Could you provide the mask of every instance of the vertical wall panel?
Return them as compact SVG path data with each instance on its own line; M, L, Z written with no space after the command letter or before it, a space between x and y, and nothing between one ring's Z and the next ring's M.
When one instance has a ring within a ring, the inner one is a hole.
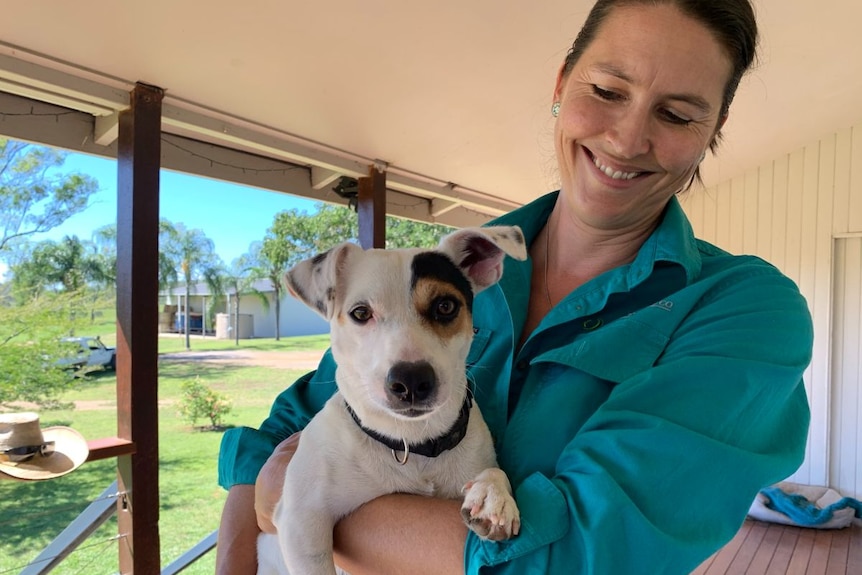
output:
M812 411L817 413L817 425L812 427L810 438L811 447L819 445L819 449L811 449L811 468L825 471L813 476L820 485L828 483L828 476L825 472L829 463L829 450L821 447L828 446L830 429L829 414L831 402L830 374L831 368L831 345L832 257L833 241L831 236L835 171L835 139L832 135L820 141L817 155L816 182L813 176L810 185L806 180L806 195L815 200L812 219L813 229L807 236L813 245L813 251L803 263L803 269L811 269L814 273L813 287L805 291L812 314L815 334L814 354L811 366L811 388L815 391L811 401Z
M758 254L757 248L758 202L759 197L758 182L758 170L751 170L745 174L742 192L743 196L742 201L743 206L742 223L742 245L739 253L746 254Z
M758 175L756 185L758 192L757 211L758 215L755 226L756 242L756 249L753 253L769 261L773 261L772 245L773 191L773 165L766 165L757 171Z
M702 231L703 235L701 237L707 241L715 243L717 231L717 212L718 190L714 188L700 192L704 199L703 222L702 228L694 228L698 232Z
M693 226L702 226L705 196L700 190L693 189L683 194L678 196L680 202L689 219Z
M836 134L835 159L835 173L832 221L832 234L843 234L850 231L850 200L852 139L853 129L849 128Z
M830 447L830 485L845 495L862 499L862 424L858 415L862 412L862 378L859 373L862 368L862 288L862 237L838 239L835 243L835 284L834 293L835 309L832 333L833 341L832 381L833 387L831 412L832 428Z
M727 249L734 254L743 254L743 243L745 219L745 176L740 176L731 181L731 190L729 198L730 202L729 208L730 218L730 237L728 238Z
M730 245L732 216L730 207L731 203L731 182L727 181L718 186L716 194L716 232L714 237L708 240L722 248L729 251L731 247Z
M816 268L815 263L816 258L817 214L819 171L819 143L802 149L803 165L801 177L801 216L799 232L799 253L798 284L812 311L815 303ZM828 399L825 382L819 379L815 379L815 375L820 373L817 354L817 348L823 336L829 334L815 333L815 357L808 369L805 378L812 418L810 427L806 469L808 476L806 483L821 485L827 481L826 461L827 453L823 446L827 446L828 436Z
M849 222L848 227L850 232L858 231L862 231L862 122L853 127L851 142L851 164L849 206Z
M804 167L804 154L801 149L789 155L787 191L787 218L786 222L787 232L785 239L785 266L782 270L799 283L800 275L800 266L801 242L803 181Z
M788 213L788 180L789 156L782 156L773 163L772 201L771 238L772 257L770 261L780 269L786 270L786 244Z

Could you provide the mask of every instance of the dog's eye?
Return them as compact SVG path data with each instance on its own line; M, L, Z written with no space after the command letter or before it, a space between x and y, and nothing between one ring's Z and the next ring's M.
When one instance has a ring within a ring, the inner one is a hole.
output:
M361 323L365 323L372 318L372 312L367 306L361 305L352 309L349 314L356 322Z
M442 320L452 319L457 313L459 309L459 303L454 298L448 297L442 297L435 302L434 309L435 316L439 319Z

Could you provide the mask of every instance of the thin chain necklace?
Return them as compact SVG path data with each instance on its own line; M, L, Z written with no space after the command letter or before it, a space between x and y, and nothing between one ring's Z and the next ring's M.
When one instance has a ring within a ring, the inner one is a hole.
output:
M550 254L550 244L551 228L553 220L554 212L550 215L546 228L545 248L546 250L544 261L544 275L545 293L549 309L553 307L548 278L548 270Z

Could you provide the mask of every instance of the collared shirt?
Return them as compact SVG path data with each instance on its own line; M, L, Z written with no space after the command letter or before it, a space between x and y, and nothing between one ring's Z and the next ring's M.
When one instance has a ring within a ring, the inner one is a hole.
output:
M631 263L602 274L573 291L546 316L517 352L514 345L525 322L532 264L506 259L502 281L477 295L473 307L475 336L467 363L476 398L494 438L500 465L510 477L522 518L521 535L507 542L486 542L469 533L465 551L465 573L502 574L547 573L619 575L688 572L735 534L758 489L789 476L802 461L809 417L802 375L811 358L813 336L809 310L795 285L772 266L753 256L733 256L695 238L677 199L671 199L661 221ZM334 390L334 365L328 352L317 369L280 395L260 430L241 428L225 433L220 460L220 484L250 483L277 442L303 427ZM549 194L492 223L521 226L529 245L538 234L554 206L557 194Z

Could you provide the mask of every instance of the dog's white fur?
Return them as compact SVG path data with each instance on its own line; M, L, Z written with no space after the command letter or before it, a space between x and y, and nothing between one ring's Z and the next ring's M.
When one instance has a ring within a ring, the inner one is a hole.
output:
M477 406L473 402L465 438L453 448L434 458L394 451L367 435L347 411L345 401L353 408L362 425L388 437L415 445L448 432L458 417L468 391L465 364L473 334L466 292L477 293L500 279L504 254L525 260L526 248L522 232L516 227L467 228L445 236L436 250L405 249L364 251L354 244L341 244L325 254L301 262L286 274L285 281L292 293L330 320L332 353L337 364L336 379L339 390L305 428L297 451L287 469L282 497L273 514L279 536L261 535L258 542L259 574L287 573L285 561L294 575L335 575L331 540L335 523L364 503L382 495L397 492L452 498L464 497L462 511L466 524L482 537L498 540L516 535L521 524L507 475L497 467L491 436ZM386 392L387 373L398 362L429 362L436 376L436 387L426 400L404 403ZM417 283L413 266L416 256L431 251L450 259L450 275L437 276L434 255ZM462 303L456 320L437 322L427 314L451 311L451 300ZM423 305L440 305L440 296L447 302L429 312ZM460 274L461 290L455 288Z

